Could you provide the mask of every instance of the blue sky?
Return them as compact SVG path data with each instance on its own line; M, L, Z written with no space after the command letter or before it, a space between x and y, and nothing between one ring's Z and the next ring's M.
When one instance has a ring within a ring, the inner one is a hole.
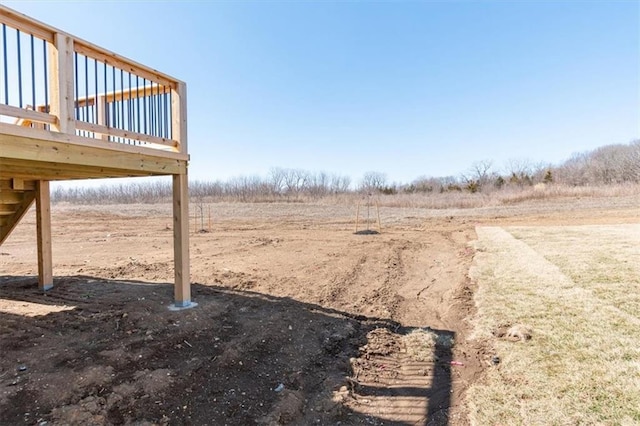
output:
M357 181L365 171L384 171L390 181L409 182L419 176L459 175L475 161L492 159L498 170L509 158L558 163L573 153L640 138L640 1L320 1L66 2L60 1L2 1L11 8L188 82L190 176L207 181L243 175L264 175L274 166L347 174Z

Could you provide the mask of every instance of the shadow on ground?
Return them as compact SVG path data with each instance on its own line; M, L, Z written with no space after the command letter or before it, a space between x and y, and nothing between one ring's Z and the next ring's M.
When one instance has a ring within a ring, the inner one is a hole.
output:
M83 276L62 277L55 280L55 289L45 294L38 291L36 277L0 277L0 424L36 424L44 421L59 424L190 424L198 425L279 424L405 425L410 424L447 424L451 386L451 347L436 346L437 361L432 370L429 386L387 386L385 382L360 384L353 370L354 358L370 356L360 351L373 331L384 328L395 338L411 331L390 320L357 316L311 304L252 292L230 290L219 286L193 285L194 300L199 304L198 308L177 312L168 311L173 289L171 285L129 281L106 280ZM408 402L390 407L367 407L368 401L378 397L387 402L396 398ZM416 407L412 401L423 401L419 420L403 415L410 412L415 416ZM454 337L451 331L434 330L439 336Z

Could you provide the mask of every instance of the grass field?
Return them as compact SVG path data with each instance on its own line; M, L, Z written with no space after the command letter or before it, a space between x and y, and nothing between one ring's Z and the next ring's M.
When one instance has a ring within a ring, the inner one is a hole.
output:
M476 337L492 342L500 363L490 368L484 380L472 386L467 394L472 424L640 424L640 261L640 224L585 226L478 227L477 257L471 275L478 281ZM513 325L521 325L530 329L532 337L526 341L513 341L494 337L495 330Z

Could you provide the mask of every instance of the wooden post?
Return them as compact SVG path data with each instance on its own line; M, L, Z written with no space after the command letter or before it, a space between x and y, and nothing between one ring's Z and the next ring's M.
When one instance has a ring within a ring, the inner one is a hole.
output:
M174 266L175 270L174 305L175 308L186 308L196 305L191 302L190 276L189 259L189 217L188 178L187 174L181 174L177 175L173 175L173 222L174 244Z
M49 66L50 80L50 114L56 116L58 120L52 127L59 132L70 134L75 134L74 103L73 64L73 54L74 50L72 37L57 32L54 36L54 42L50 49L50 62Z
M36 204L37 226L38 269L38 281L39 289L43 291L49 290L53 287L52 260L51 225L50 200L50 194L49 181L39 180L36 184Z
M101 96L97 96L97 99L95 101L97 112L98 112L97 117L97 124L107 127L108 126L107 119L107 97L103 95ZM108 134L103 134L101 137L102 140L108 140L109 138Z
M186 154L188 152L187 147L187 93L186 84L183 82L178 82L176 89L172 89L171 95L172 127L172 139L179 141L179 152Z

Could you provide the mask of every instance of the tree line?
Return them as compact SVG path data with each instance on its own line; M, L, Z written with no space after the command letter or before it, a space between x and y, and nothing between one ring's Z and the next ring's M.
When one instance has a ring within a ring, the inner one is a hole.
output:
M478 161L458 176L438 177L420 177L409 183L389 182L385 173L373 171L365 173L355 184L349 176L322 172L312 172L300 169L275 167L265 176L241 176L222 181L190 181L189 185L191 197L197 200L252 202L272 202L281 201L296 202L321 199L328 196L353 193L383 194L446 193L453 192L484 193L528 187L540 184L557 184L571 186L589 186L640 183L640 139L627 144L609 145L590 151L575 154L564 162L556 166L524 160L510 160L499 169L489 160ZM151 203L171 200L172 191L170 182L163 180L143 183L132 182L118 185L106 185L98 187L57 187L52 193L53 202L110 203Z

